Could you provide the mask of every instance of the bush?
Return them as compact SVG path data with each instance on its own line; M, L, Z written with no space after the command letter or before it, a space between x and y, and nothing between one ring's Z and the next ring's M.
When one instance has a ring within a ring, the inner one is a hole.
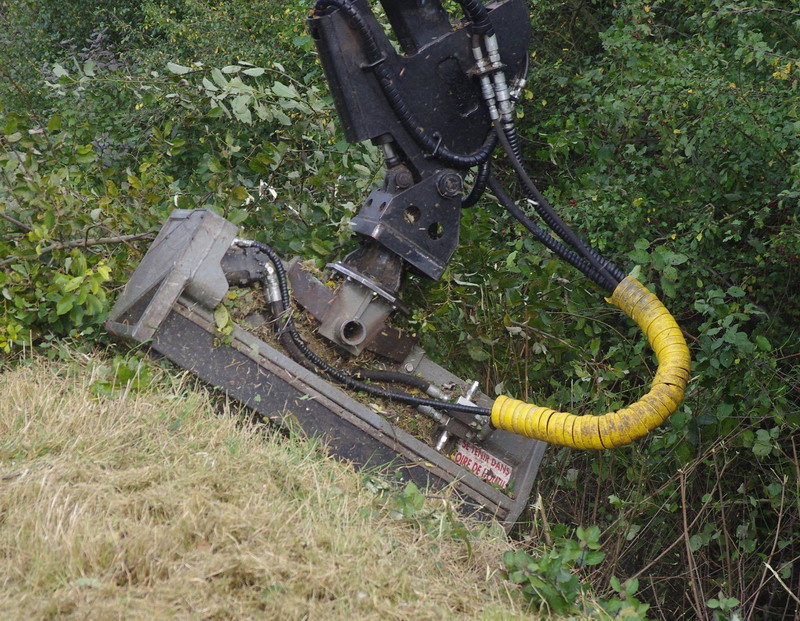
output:
M331 106L311 77L301 82L277 62L263 67L244 62L211 68L198 63L188 67L172 62L149 68L123 54L112 55L118 62L107 62L108 46L100 45L86 53L66 48L58 60L47 65L35 104L27 112L18 107L3 110L0 199L4 207L0 215L3 306L0 327L0 349L10 351L13 346L66 335L92 335L110 307L108 292L121 286L144 248L129 243L152 235L173 208L207 207L246 227L286 253L307 251L326 258L350 239L344 218L355 209L348 192L356 199L375 179L377 160L374 148L350 148L336 136ZM20 98L30 102L39 84L16 83Z
M550 552L538 548L507 563L520 584L566 584L572 591L570 535L578 523L598 526L603 561L580 569L585 582L610 586L608 601L634 595L637 578L652 613L665 618L728 614L793 617L800 577L793 561L800 554L794 512L798 499L797 435L800 413L797 335L800 177L797 58L800 21L790 7L768 2L753 8L731 0L702 3L570 2L530 2L537 38L519 126L524 149L544 191L586 238L659 292L684 328L693 351L694 369L686 403L664 426L633 447L595 454L551 450L542 469L538 491L549 501L550 520L564 525ZM371 185L381 178L381 161L373 148L343 143L303 22L305 3L170 1L104 4L98 21L85 20L68 33L57 30L44 1L6 0L0 15L6 25L0 139L0 347L9 352L27 342L42 344L69 334L101 338L96 330L114 294L143 252L144 242L126 237L152 234L173 207L211 207L286 254L298 253L322 261L341 256L352 243L346 224ZM571 411L601 413L635 400L650 380L654 360L637 330L601 301L597 287L534 244L489 199L463 215L462 244L442 279L434 283L411 278L404 294L414 310L406 326L420 332L430 354L487 388ZM8 25L12 7L20 18Z

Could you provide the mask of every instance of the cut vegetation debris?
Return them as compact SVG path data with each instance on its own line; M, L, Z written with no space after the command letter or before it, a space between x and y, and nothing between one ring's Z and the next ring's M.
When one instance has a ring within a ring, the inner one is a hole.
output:
M148 366L148 380L113 387L121 367L135 371L135 363L117 364L116 377L109 359L75 355L71 362L36 361L0 374L0 609L4 618L220 618L250 617L292 619L506 619L523 616L524 606L501 575L502 553L510 548L499 527L486 536L466 533L441 498L425 501L435 512L425 521L397 518L419 510L415 497L405 508L394 493L395 512L387 509L386 498L374 490L387 488L329 458L312 442L278 435L259 425L245 423L241 413L219 405L203 390Z

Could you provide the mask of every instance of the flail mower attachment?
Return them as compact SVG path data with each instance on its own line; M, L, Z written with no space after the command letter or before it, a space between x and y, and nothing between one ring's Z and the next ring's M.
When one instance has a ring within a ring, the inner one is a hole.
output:
M467 431L455 412L451 416L429 409L419 417L437 417L443 432L438 442L427 443L409 434L350 391L329 382L236 323L223 338L213 315L229 291L229 279L235 283L242 279L243 251L234 245L237 227L208 210L175 210L169 218L120 297L106 325L116 335L144 345L278 425L322 440L332 454L362 468L378 468L425 488L440 488L451 485L466 502L465 509L486 516L494 516L510 529L525 508L546 444L500 430L490 429ZM419 377L438 395L488 408L494 401L427 358L421 348L411 345L402 360L384 364L385 369ZM307 280L297 275L291 285L308 288Z

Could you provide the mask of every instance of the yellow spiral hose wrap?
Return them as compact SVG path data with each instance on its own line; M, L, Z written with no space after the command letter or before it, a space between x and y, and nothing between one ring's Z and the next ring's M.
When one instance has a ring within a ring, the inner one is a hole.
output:
M683 399L690 373L690 354L680 329L672 316L658 298L633 277L627 277L617 286L608 302L618 307L635 321L645 334L659 361L659 366L650 391L638 401L620 410L599 416L570 414L501 396L493 404L491 419L494 427L550 443L580 449L604 449L613 448L633 442L661 424L677 409Z

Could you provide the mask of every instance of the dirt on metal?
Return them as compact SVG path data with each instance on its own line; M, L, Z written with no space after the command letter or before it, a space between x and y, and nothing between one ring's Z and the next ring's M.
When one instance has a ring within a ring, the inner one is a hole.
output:
M276 318L272 317L265 302L263 292L258 288L232 288L225 303L233 321L258 338L280 351L284 351L276 336ZM340 388L393 424L430 446L435 443L439 433L437 424L412 406L379 398L340 385ZM293 306L291 313L297 331L319 357L331 366L352 374L361 368L376 368L380 361L377 355L366 352L360 356L357 365L349 354L341 350L317 333L317 322L311 315L300 308ZM386 384L386 388L403 391L418 397L428 397L417 389L409 386Z

